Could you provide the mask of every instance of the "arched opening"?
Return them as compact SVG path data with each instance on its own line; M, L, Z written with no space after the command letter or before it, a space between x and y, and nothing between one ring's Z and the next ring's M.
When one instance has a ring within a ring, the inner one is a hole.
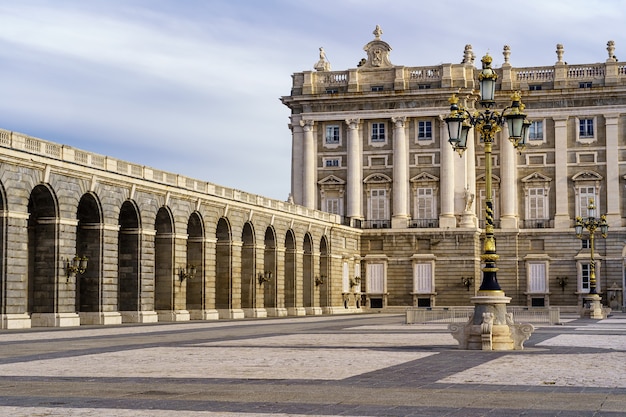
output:
M119 311L136 312L141 310L141 282L140 278L141 266L141 249L140 218L139 211L136 205L133 201L125 201L122 205L119 216L118 253L118 293Z
M173 266L174 248L174 233L173 218L169 209L165 207L161 207L157 213L155 224L156 235L155 236L155 307L157 311L173 311L174 301L174 270Z
M303 259L303 302L305 308L309 308L314 307L314 268L313 247L312 238L309 232L304 237L303 252L304 250Z
M231 236L230 223L224 218L220 218L217 225L216 234L217 238L216 251L216 298L215 302L216 308L224 310L232 308L232 299L231 295L232 289L232 259Z
M242 301L242 308L246 309L251 309L256 307L256 267L255 244L254 230L251 223L247 222L244 226L242 234L242 257L241 261L242 265L241 271L242 289L241 299Z
M331 279L330 274L330 256L329 256L327 239L324 235L320 242L320 277L323 282L319 285L320 291L320 307L328 307L330 304L329 296L330 296L330 284Z
M205 306L205 287L204 283L205 279L204 268L204 229L202 219L198 212L193 212L189 218L187 228L188 239L187 240L187 248L186 269L195 268L195 275L191 278L186 280L186 305L188 310L202 310Z
M100 205L94 194L88 193L83 195L79 202L76 216L78 221L76 232L76 242L75 255L81 258L87 258L87 267L85 271L76 275L76 311L83 313L102 312L102 268L103 246L102 213Z
M28 290L27 313L54 313L56 303L58 266L58 213L56 199L51 190L44 185L38 185L32 191L29 199L28 208L29 215L28 220Z
M288 230L285 239L285 251L284 274L284 286L285 308L292 309L297 307L296 292L296 247L294 234L292 230Z
M264 240L264 272L265 276L272 277L264 283L264 306L267 308L277 308L277 261L276 238L274 230L271 226L266 229Z

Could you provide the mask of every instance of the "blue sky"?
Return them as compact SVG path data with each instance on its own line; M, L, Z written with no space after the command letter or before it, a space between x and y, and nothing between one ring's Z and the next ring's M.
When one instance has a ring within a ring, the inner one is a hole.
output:
M63 144L285 201L290 189L291 134L288 128L289 110L281 104L279 98L290 93L291 73L312 70L322 46L334 70L352 69L365 54L362 47L373 38L372 32L377 24L383 28L382 38L393 47L390 57L394 65L419 66L461 61L465 44L471 44L478 58L489 51L496 67L502 64L502 45L510 44L512 66L548 66L556 62L555 45L561 42L565 48L564 60L571 64L603 62L607 59L606 42L614 39L618 59L626 60L626 1L530 0L523 2L486 2L441 0L430 2L410 0L318 0L314 2L283 0L0 0L0 127Z

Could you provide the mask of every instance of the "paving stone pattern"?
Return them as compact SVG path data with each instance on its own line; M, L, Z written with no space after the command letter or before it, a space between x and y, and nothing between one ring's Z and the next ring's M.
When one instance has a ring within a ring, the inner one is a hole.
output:
M602 321L570 317L560 326L539 326L522 351L491 352L459 350L445 324L405 325L402 315L370 314L269 319L89 327L70 329L32 329L0 332L0 416L223 417L294 416L626 416L626 314L617 313Z

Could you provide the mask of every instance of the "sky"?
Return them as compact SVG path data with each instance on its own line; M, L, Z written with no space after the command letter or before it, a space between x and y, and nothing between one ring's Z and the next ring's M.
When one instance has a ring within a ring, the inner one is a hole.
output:
M279 200L286 200L290 191L291 137L288 109L279 99L290 94L292 73L313 70L322 46L334 71L353 69L365 54L363 47L374 38L373 29L380 24L383 39L391 46L390 60L393 65L424 66L461 62L465 45L471 44L477 59L489 52L497 68L503 63L502 48L506 44L511 47L510 63L515 67L550 66L556 62L556 43L564 44L564 60L570 64L603 63L607 58L606 41L615 40L615 56L626 58L626 0L528 0L521 2L378 0L0 0L0 128L17 132L69 146Z

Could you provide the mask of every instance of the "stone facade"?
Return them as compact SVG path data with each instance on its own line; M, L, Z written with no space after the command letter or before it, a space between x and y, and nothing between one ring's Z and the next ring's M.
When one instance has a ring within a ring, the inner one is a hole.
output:
M358 287L342 285L349 277L360 273L360 230L342 226L338 216L180 176L8 131L0 131L0 279L0 328L25 328L33 326L72 326L82 324L101 324L339 313L360 311ZM86 268L81 268L81 258L86 258Z
M366 56L351 69L330 71L330 63L293 74L292 92L281 100L291 110L292 152L292 195L295 203L340 215L343 223L362 230L361 250L365 297L377 305L398 306L467 305L480 284L485 195L485 159L479 135L471 130L466 153L460 159L447 142L448 135L444 119L450 111L449 98L455 93L467 109L479 108L476 56L470 44L466 46L458 63L415 67L392 64L391 47L381 39L382 31L377 26L373 40L365 45ZM606 240L596 234L595 255L597 283L605 305L615 309L623 309L626 199L626 66L615 59L615 45L610 40L603 63L571 65L564 61L565 48L557 44L555 65L546 67L516 68L510 63L512 51L506 45L503 50L503 64L497 70L496 110L509 106L513 91L520 91L532 129L527 149L518 154L508 141L505 126L494 142L492 178L498 260L498 281L513 305L581 308L584 295L589 291L590 239L578 239L573 230L575 216L587 216L587 203L591 197L602 214L606 213L610 228Z

